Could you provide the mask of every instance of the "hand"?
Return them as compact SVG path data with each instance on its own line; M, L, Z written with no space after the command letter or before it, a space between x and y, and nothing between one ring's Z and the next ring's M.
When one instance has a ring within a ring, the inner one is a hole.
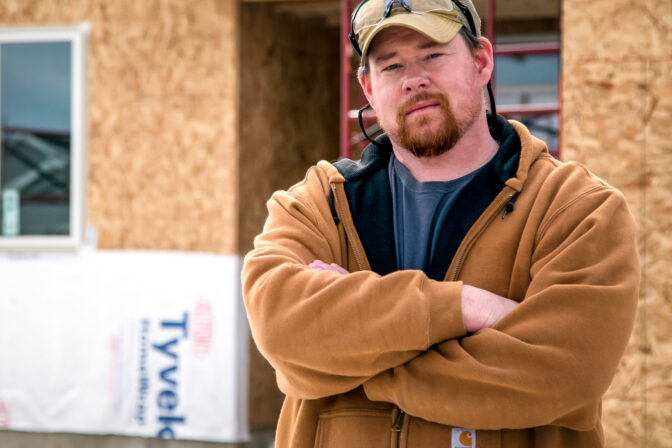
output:
M335 263L328 264L320 260L315 260L307 266L313 270L320 271L330 271L342 275L348 275L349 272L337 264Z
M480 288L464 284L462 288L462 293L461 297L463 321L467 332L472 333L484 328L491 328L518 305L518 302L495 294Z

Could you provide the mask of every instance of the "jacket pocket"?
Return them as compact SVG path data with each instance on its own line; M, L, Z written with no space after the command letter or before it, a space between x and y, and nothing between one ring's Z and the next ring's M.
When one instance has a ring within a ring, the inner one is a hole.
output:
M315 448L355 448L359 447L374 448L389 448L391 443L392 412L387 410L365 409L341 409L322 412L318 420L315 444Z

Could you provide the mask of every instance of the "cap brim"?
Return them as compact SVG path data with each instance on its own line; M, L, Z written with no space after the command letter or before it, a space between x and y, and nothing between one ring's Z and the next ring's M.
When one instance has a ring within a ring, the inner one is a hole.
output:
M456 36L463 25L458 22L445 17L430 13L422 14L410 14L396 14L385 19L367 32L361 46L362 54L362 58L366 57L370 45L379 32L386 28L397 26L404 27L415 31L438 43L448 43Z

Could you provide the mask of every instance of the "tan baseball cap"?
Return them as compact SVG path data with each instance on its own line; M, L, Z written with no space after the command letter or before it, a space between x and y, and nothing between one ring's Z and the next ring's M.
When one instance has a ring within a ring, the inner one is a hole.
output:
M423 34L433 41L441 43L448 43L456 36L463 25L469 30L471 30L468 20L453 0L365 0L353 14L352 25L352 31L361 50L362 58L366 57L370 45L377 34L384 29L393 26L400 26L408 28ZM473 20L477 36L481 35L481 21L471 0L459 0L461 4L469 10ZM385 6L391 4L392 8L388 17L384 17L385 11ZM409 6L411 11L406 10Z

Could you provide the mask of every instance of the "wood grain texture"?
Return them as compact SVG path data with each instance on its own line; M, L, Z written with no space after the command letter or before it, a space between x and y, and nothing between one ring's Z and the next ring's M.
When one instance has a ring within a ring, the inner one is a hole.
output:
M650 0L635 3L622 0L564 0L563 5L563 106L562 153L564 159L578 160L623 192L637 221L642 277L640 299L634 331L611 387L605 396L603 412L607 446L671 446L672 410L672 297L669 273L672 266L672 198L672 79L672 1Z
M89 104L90 125L88 223L97 227L100 248L142 248L237 253L238 99L238 5L236 1L200 0L196 4L179 0L117 0L110 2L99 0L6 0L0 4L0 20L5 24L25 25L90 23Z
M307 169L321 159L334 161L339 155L339 29L329 26L329 22L304 17L278 9L277 5L260 3L244 3L241 12L241 106L240 110L241 140L239 183L240 201L239 217L240 227L239 251L244 254L252 248L253 238L261 231L267 215L266 202L275 190L286 189L303 178ZM249 411L251 428L275 428L283 397L277 388L274 371L251 342L250 359L250 396Z

